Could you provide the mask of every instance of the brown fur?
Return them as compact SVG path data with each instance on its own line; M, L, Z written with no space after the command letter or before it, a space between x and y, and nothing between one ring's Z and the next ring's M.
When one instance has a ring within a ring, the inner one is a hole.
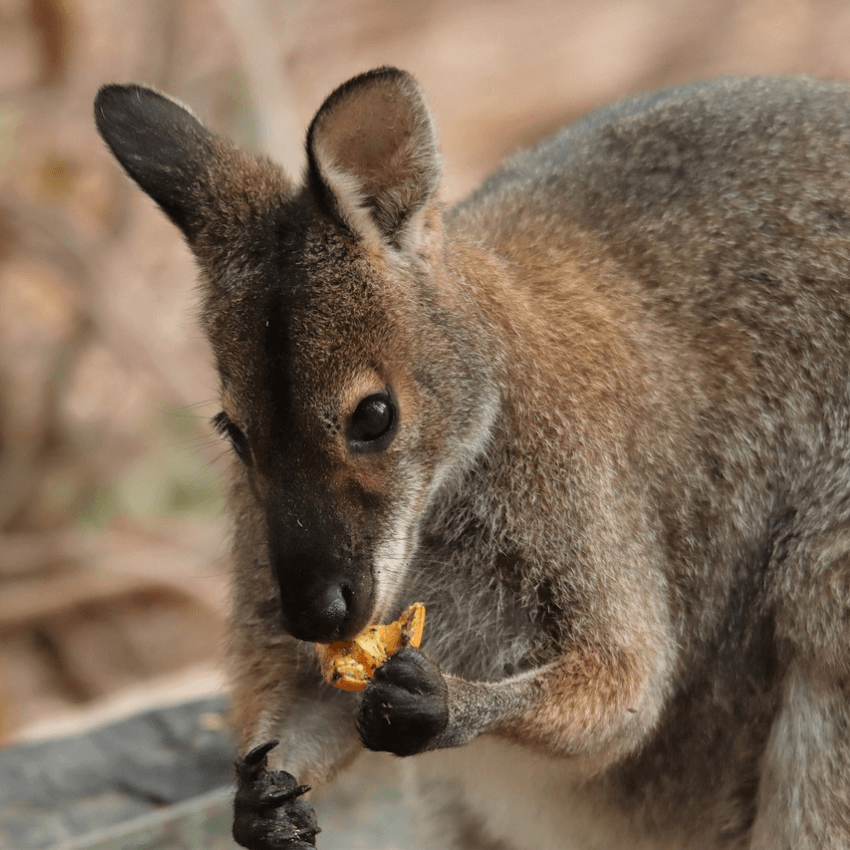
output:
M445 214L435 197L440 164L430 114L412 77L387 69L349 82L330 97L309 130L307 184L297 188L277 167L245 157L165 100L134 111L114 90L99 99L99 126L119 160L182 229L202 268L203 321L222 375L222 407L250 446L249 463L234 466L235 573L230 657L235 723L243 751L274 736L283 742L271 759L306 783L322 784L357 753L357 698L322 684L310 646L285 635L278 619L303 569L341 568L363 602L362 622L389 618L418 598L429 608L424 650L441 664L449 723L418 758L422 804L442 814L423 818L436 848L580 847L835 848L850 846L850 746L847 705L850 565L850 88L803 79L726 80L639 98L596 114L511 160L460 206ZM398 409L398 432L382 451L354 452L345 431L360 400L390 386ZM166 140L169 181L163 181L149 137Z

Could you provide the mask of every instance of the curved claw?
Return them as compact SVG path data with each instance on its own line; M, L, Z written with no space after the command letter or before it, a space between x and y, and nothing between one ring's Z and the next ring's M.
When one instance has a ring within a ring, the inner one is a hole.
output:
M317 826L313 827L306 827L297 831L296 835L299 840L304 838L309 839L315 838L315 836L322 832L321 828Z
M243 763L248 766L257 766L265 763L268 753L279 744L278 740L274 739L255 746L241 759Z
M252 850L314 850L316 836L319 832L314 808L301 796L310 790L310 786L298 783L294 776L284 770L268 771L268 753L278 745L278 740L270 740L252 748L235 764L237 785L234 804L233 836L237 843Z
M299 785L292 789L275 789L264 792L260 797L258 802L263 806L278 807L312 789L310 785Z

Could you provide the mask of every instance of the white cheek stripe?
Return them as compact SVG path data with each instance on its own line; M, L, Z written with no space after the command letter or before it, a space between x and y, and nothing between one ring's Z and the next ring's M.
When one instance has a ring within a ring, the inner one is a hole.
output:
M414 537L417 524L415 513L409 506L404 506L396 513L388 527L386 540L377 547L375 554L375 572L376 596L374 613L375 617L380 618L393 601L406 574L415 542Z
M415 546L419 519L440 490L452 477L466 470L487 449L499 409L498 394L495 390L486 398L476 430L467 443L461 442L435 470L426 498L421 498L423 487L420 475L408 487L406 503L397 510L390 523L385 541L376 548L374 562L376 593L374 619L380 619L388 607L392 604L408 570ZM416 475L410 470L411 477Z

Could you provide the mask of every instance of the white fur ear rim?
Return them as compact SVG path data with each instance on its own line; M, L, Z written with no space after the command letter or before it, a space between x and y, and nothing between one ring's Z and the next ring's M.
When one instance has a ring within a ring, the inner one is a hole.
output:
M338 212L350 228L370 243L384 243L380 230L373 217L362 182L353 174L337 165L321 143L317 142L315 146L315 161L321 180L333 195Z
M337 212L349 228L367 243L383 250L390 248L403 252L416 240L421 231L426 214L425 206L409 216L391 238L384 234L375 218L376 212L369 203L367 194L360 179L349 171L338 166L324 149L321 143L317 143L315 149L315 163L322 181L334 198Z

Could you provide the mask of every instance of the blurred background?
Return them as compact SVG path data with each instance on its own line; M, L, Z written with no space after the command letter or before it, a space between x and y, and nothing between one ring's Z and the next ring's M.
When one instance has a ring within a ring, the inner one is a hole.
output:
M457 201L508 153L608 99L667 84L727 73L805 72L827 77L850 77L850 5L841 0L526 0L520 3L444 0L0 0L0 743L21 740L139 705L220 688L219 666L227 592L227 525L220 492L228 454L207 423L218 410L209 354L196 326L193 264L177 233L110 160L94 131L91 103L99 85L110 80L150 83L186 102L212 127L300 172L304 129L325 95L345 78L371 67L392 63L416 73L430 97L445 153L444 200Z

